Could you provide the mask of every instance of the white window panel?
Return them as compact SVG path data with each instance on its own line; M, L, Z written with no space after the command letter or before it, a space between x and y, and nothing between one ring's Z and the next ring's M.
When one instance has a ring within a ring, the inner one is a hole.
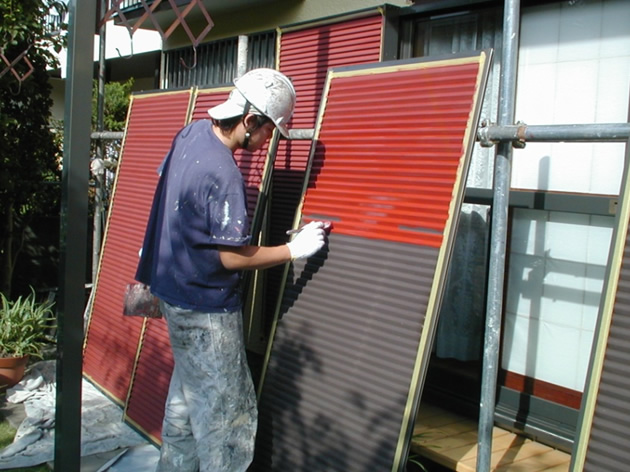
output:
M515 119L530 125L610 123L627 122L630 74L630 3L626 0L594 0L581 2L566 2L523 9L519 58L518 84ZM524 149L515 151L512 172L512 187L515 188L616 195L619 189L624 149L622 144L605 148L592 144L560 143L550 146L529 142Z
M510 247L510 265L508 275L502 367L510 371L578 391L583 389L606 269L614 222L613 217L533 210L516 210L514 214Z

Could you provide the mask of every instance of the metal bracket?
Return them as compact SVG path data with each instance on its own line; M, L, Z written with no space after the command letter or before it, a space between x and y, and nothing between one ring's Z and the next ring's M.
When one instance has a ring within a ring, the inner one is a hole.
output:
M489 148L495 145L502 140L492 138L498 133L492 133L502 128L484 119L480 124L480 126L477 132L477 138L481 146ZM514 136L509 140L512 142L512 146L517 149L521 149L525 148L526 142L526 137L527 125L522 122L517 122L516 126L514 126Z

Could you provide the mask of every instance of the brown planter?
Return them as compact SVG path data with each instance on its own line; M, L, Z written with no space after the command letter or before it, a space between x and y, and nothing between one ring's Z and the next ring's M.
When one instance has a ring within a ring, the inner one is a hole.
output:
M14 357L0 358L0 387L4 387L8 388L12 387L16 384L23 378L29 357L28 355L21 357Z

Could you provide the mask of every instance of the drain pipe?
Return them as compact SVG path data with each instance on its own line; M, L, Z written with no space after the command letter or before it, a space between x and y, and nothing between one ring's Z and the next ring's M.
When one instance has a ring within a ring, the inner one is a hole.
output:
M478 440L477 472L490 472L491 462L492 436L496 398L503 294L507 232L509 196L511 175L512 141L503 141L498 144L495 159L491 238L491 250L489 266L486 323L484 344ZM502 55L500 78L498 126L505 126L514 124L517 67L518 59L520 10L519 5L520 0L505 0L504 9Z

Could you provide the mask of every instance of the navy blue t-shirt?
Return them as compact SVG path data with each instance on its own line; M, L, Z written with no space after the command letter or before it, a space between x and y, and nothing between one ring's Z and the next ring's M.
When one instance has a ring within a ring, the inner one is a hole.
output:
M249 224L243 179L230 150L215 136L210 120L200 120L189 125L178 133L164 162L164 168L155 193L137 273L136 279L150 286L152 293L170 304L200 311L233 311L241 308L242 303L239 288L240 272L225 270L220 261L217 245L241 246L249 243Z

